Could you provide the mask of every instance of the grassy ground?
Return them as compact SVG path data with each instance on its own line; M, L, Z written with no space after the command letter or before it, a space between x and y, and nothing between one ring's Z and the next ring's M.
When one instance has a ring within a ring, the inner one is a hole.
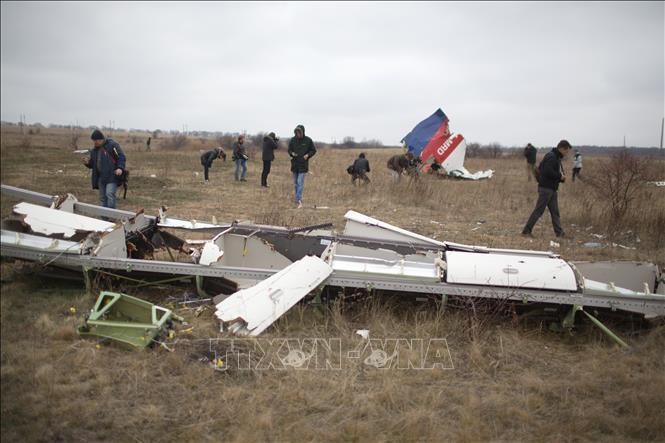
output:
M356 349L361 339L353 331L368 328L373 338L446 338L453 369L420 370L376 369L358 359L348 360L341 370L261 370L217 372L202 357L209 355L207 339L227 337L217 332L212 306L200 313L169 304L170 297L182 297L183 288L155 289L132 293L175 309L191 326L179 326L173 353L159 347L141 353L77 337L74 330L95 301L82 287L36 276L37 267L3 260L0 305L1 346L1 436L3 441L308 441L330 440L373 441L663 441L665 426L665 327L656 325L646 329L636 323L616 322L617 331L630 341L632 349L622 350L582 320L574 334L549 332L546 321L526 321L491 310L455 308L387 299L337 305L323 313L309 305L297 306L264 335L267 339L316 337L341 340L342 350ZM372 169L369 187L353 187L345 170L359 151L320 151L311 161L312 174L307 175L303 209L294 209L292 183L284 148L278 151L267 189L259 187L261 157L250 149L248 183L234 183L232 163L216 161L211 171L211 184L203 185L198 150L215 148L217 142L196 140L179 152L160 149L159 140L153 140L153 152L138 151L143 139L120 134L116 138L126 150L131 177L128 199L118 201L119 208L153 213L164 203L174 217L211 221L248 220L294 227L331 221L341 231L345 211L352 209L436 239L498 247L555 250L568 260L629 259L665 263L665 246L659 226L665 218L665 200L661 189L645 188L621 228L611 241L594 237L608 233L603 203L583 182L565 183L559 192L562 220L569 237L562 241L554 238L547 213L538 223L532 240L518 235L535 203L535 184L527 181L521 158L468 159L468 170L495 169L495 176L488 181L468 182L426 177L416 183L391 183L384 162L398 150L367 150ZM70 148L70 133L42 129L39 134L21 136L14 128L2 128L1 183L47 193L73 192L81 201L96 203L96 193L90 189L89 172ZM584 174L605 158L585 158ZM8 215L14 202L2 197L2 215ZM584 247L589 241L602 242L602 248Z

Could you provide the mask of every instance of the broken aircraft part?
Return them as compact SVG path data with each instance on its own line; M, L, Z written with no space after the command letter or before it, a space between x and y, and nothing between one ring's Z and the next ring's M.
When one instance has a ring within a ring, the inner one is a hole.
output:
M182 321L182 317L177 316L170 310L122 293L103 291L99 296L94 306L82 326L77 329L77 333L82 336L92 336L111 339L120 343L138 348L144 348L169 327L169 323L172 319Z
M462 134L454 134L450 132L448 116L439 108L433 114L417 124L402 140L409 152L421 160L420 172L424 173L432 169L432 165L436 164L438 171L443 172L451 177L475 180L491 178L494 170L479 171L471 174L463 165L466 152L466 142Z
M216 316L220 319L223 328L240 335L256 336L260 334L300 300L323 283L332 272L332 268L320 258L312 256L303 258L293 263L274 275L252 287L240 291L225 299L216 306L217 310Z
M94 255L94 248L77 248L69 244L55 242L53 238L3 230L2 236L2 255L70 269L107 270L128 275L140 273L169 278L176 276L199 276L199 285L205 292L220 290L224 293L232 292L235 287L246 288L269 278L309 253L320 256L334 269L324 282L327 286L364 289L372 288L403 293L437 294L447 296L513 300L519 303L545 303L571 306L575 305L633 312L652 317L665 315L665 284L660 273L654 281L650 272L659 271L652 265L651 271L634 276L629 267L613 275L629 274L635 278L628 289L621 286L627 279L612 282L577 267L549 251L510 250L437 241L353 211L346 213L347 223L343 235L318 229L295 233L285 227L245 224L217 225L216 249L210 259L192 264L193 250L200 251L210 240L186 243L156 225L156 218L126 211L119 211L75 202L73 211L113 218L125 227L132 220L141 220L142 228L125 233L127 242L140 252L170 244L177 250L187 251L186 261L143 260L136 251L104 257ZM2 185L2 192L44 206L51 206L54 197ZM208 284L210 278L219 279L220 285ZM484 263L482 267L470 268L475 263Z

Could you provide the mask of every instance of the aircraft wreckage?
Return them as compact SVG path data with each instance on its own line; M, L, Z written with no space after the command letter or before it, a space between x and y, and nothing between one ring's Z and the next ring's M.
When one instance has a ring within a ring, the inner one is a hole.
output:
M73 195L54 196L2 185L2 194L21 202L13 206L12 215L4 220L1 235L1 256L41 263L46 266L82 273L87 279L90 273L101 272L147 284L189 279L195 281L200 295L213 298L222 330L253 336L260 334L285 312L313 291L344 288L390 291L400 294L427 294L448 297L504 300L521 305L549 305L569 311L564 323L571 324L576 312L580 310L619 343L624 344L583 308L599 308L640 315L648 319L665 316L665 277L656 265L642 262L568 262L552 252L490 248L438 241L400 228L354 211L347 211L345 229L341 234L331 231L331 223L294 229L247 223L220 224L171 218L162 207L157 217L78 202ZM201 240L183 240L168 231L205 232L212 238ZM168 259L157 259L157 251L168 252ZM176 261L184 255L187 261Z

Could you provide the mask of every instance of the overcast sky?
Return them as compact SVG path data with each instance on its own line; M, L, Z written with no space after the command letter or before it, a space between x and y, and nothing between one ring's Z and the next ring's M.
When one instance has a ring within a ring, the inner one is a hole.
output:
M198 130L258 133L271 130L288 138L299 123L313 139L328 142L351 136L357 141L375 139L394 146L419 122L440 107L448 115L452 131L463 134L469 142L551 146L566 137L574 145L623 145L624 135L628 146L658 146L665 105L665 2L441 2L254 2L183 3L171 2L1 2L1 120L17 122L22 113L28 122L92 125L124 128Z

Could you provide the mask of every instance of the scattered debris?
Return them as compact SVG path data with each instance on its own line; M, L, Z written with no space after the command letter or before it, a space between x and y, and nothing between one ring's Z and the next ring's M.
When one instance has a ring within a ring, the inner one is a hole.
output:
M103 291L99 296L94 306L82 325L77 329L77 333L82 336L93 336L112 339L123 344L143 349L159 336L172 328L172 320L183 322L183 318L176 315L169 309L163 308L129 295L115 292Z
M657 267L655 278L650 272L636 272L628 267L624 273L635 276L635 282L622 277L624 265L610 264L604 275L587 266L576 267L553 252L492 248L436 240L353 211L345 213L346 225L341 235L325 229L329 223L293 228L237 222L226 224L181 220L165 216L168 208L162 206L157 217L77 202L74 196L58 197L2 185L2 192L25 202L15 206L13 223L3 223L1 256L33 261L46 266L78 271L87 279L90 272L108 274L143 285L186 280L190 284L195 282L199 300L213 299L223 327L237 333L258 335L315 288L323 286L356 289L372 296L375 290L403 293L495 299L520 303L539 303L609 309L641 314L647 317L665 316L665 282ZM212 233L213 238L205 240L182 240L163 228ZM166 250L167 260L156 259L156 252ZM586 242L583 247L603 247L600 242ZM134 321L120 321L121 329ZM551 242L551 248L559 248L559 243ZM486 222L479 219L476 229ZM101 221L100 216L115 222ZM204 308L193 313L200 316Z

